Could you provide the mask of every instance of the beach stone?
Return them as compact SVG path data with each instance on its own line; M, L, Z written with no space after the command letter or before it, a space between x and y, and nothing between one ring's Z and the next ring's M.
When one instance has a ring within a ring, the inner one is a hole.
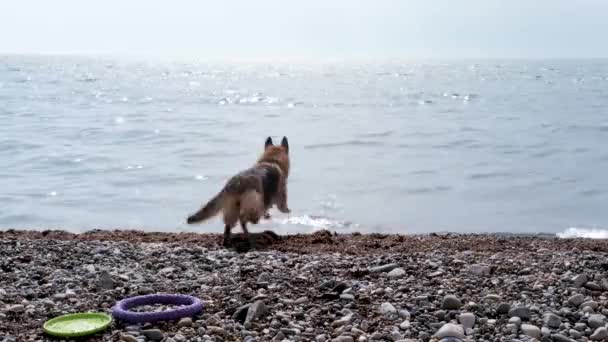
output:
M382 303L380 309L380 313L384 315L388 315L396 313L396 309L395 308L391 303L385 302L386 303Z
M496 311L499 314L508 314L511 308L511 305L508 303L503 303L505 302L501 303L497 306Z
M400 309L398 314L400 318L402 318L408 320L410 319L411 315L411 314L408 310L404 309Z
M164 333L161 330L157 329L150 329L146 330L142 330L141 333L148 339L152 341L162 341L164 337Z
M453 295L449 295L444 297L442 304L442 308L448 310L457 310L461 308L462 306L460 299Z
M455 324L451 323L447 323L442 326L437 332L434 336L439 339L445 338L448 337L454 337L460 339L464 339L465 337L464 331L462 327L462 326Z
M605 277L601 279L600 284L602 288L604 291L608 291L608 277Z
M316 336L315 339L316 342L325 342L326 340L326 336L324 334L320 334Z
M14 304L16 305L9 306L7 310L9 312L20 313L25 311L25 306L21 304Z
M529 320L531 316L531 312L529 308L524 306L519 306L517 307L511 308L509 311L509 316L512 317L518 317L522 319L523 320Z
M571 306L578 307L584 302L585 297L581 294L577 294L570 296L567 301Z
M266 272L263 272L258 275L257 282L259 284L266 284L270 283L271 279L271 278L270 274Z
M111 276L108 271L104 270L99 274L99 287L103 290L110 290L114 289L114 282Z
M473 264L468 267L468 273L478 276L487 276L491 274L491 267L486 265L478 264Z
M483 297L483 301L485 301L496 302L501 300L501 296L500 296L496 294L489 294Z
M605 327L598 327L593 333L593 334L589 336L590 340L595 341L600 341L608 339L608 329Z
M120 340L126 342L138 342L137 338L132 335L128 334L121 334L120 336Z
M354 301L355 299L354 295L350 293L345 293L340 295L340 299L347 301Z
M251 304L247 304L240 307L236 310L235 311L232 316L232 319L241 323L245 322L248 310ZM206 324L209 325L217 325L215 324Z
M378 273L389 272L398 267L398 265L394 263L390 263L392 264L387 264L379 266L371 267L369 270L370 273Z
M400 329L402 330L406 330L410 329L411 325L410 321L406 320L402 322L399 326Z
M460 314L459 319L460 324L462 325L465 330L468 329L472 328L475 324L476 318L474 314L472 313L467 313L469 312Z
M590 282L592 281L588 282L583 286L586 288L593 291L601 291L602 289L602 287L598 284L595 282Z
M587 302L583 302L579 307L581 309L585 309L583 308L589 307L593 310L595 310L599 307L599 303L595 301L585 301Z
M561 318L558 316L552 313L546 313L543 318L543 321L546 326L556 329L560 327L561 323Z
M95 273L96 271L96 269L94 265L90 264L88 265L86 265L85 268L87 271L87 272L91 273Z
M215 326L208 326L207 328L207 332L213 335L218 335L223 336L225 333L225 329L221 327Z
M522 332L526 335L537 339L540 339L541 335L541 330L536 326L529 324L522 324L521 327Z
M297 298L294 302L294 304L297 305L305 304L309 302L309 298L305 296ZM353 298L354 300L354 297Z
M404 269L400 268L395 268L388 273L387 276L391 278L400 278L406 275L406 271Z
M572 280L574 286L578 288L583 287L583 285L587 282L587 278L586 275L576 275Z
M559 334L555 334L551 335L552 340L555 342L573 342L573 340L566 336L558 333Z
M594 315L590 315L588 320L587 325L593 329L595 329L604 326L606 323L606 318L604 315L598 314L592 314Z
M141 287L138 289L138 293L141 295L145 295L154 293L154 290L152 288L148 287Z
M193 324L192 318L190 317L185 317L181 319L180 319L178 323L178 326L181 327L191 327Z
M574 329L570 329L568 332L569 336L570 336L575 339L578 339L582 337L582 334L578 331Z
M245 322L251 322L261 317L267 313L268 309L264 302L260 300L259 300L250 305L246 317Z
M511 324L514 324L518 326L521 325L522 321L521 318L514 316L516 317L512 317L507 321Z
M354 342L354 338L351 336L341 335L331 341L340 342Z

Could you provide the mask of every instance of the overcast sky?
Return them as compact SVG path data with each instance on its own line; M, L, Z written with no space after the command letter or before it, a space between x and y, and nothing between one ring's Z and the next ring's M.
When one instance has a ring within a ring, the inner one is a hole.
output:
M608 0L400 0L241 0L193 1L119 0L90 1L80 0L1 0L0 5L0 53L63 53L176 57L251 59L419 58L497 58L608 57Z

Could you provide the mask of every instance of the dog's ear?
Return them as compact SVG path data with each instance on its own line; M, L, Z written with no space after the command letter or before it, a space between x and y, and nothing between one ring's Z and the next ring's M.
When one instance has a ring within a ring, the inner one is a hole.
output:
M289 145L287 137L283 136L285 137L282 138L281 145L285 150L288 154L289 150Z
M268 137L265 142L265 149L268 148L268 147L273 145L273 142L271 137Z

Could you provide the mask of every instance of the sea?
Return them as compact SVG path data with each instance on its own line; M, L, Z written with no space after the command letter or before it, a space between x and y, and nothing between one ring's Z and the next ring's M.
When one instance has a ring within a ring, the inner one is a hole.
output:
M608 238L608 60L414 60L351 62L261 63L148 60L131 58L37 55L0 55L0 229L61 229L78 232L94 229L132 229L174 232L223 232L223 225L219 217L200 225L187 225L184 219L217 193L231 175L252 165L262 151L266 137L289 139L292 168L288 182L289 216L271 209L272 218L250 229L255 230L273 229L281 233L304 233L322 229L341 232L421 234L434 232L479 233L548 234L564 237Z

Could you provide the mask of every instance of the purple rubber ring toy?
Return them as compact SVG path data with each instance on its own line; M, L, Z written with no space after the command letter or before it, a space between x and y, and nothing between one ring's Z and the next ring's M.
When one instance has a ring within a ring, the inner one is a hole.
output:
M184 317L194 316L203 310L203 305L200 300L192 296L172 294L150 294L123 299L116 304L112 311L112 315L117 319L132 323L141 323L159 321L164 321L177 320ZM129 309L139 306L146 305L152 305L155 304L163 304L184 305L176 309L157 312L137 312L129 311Z

